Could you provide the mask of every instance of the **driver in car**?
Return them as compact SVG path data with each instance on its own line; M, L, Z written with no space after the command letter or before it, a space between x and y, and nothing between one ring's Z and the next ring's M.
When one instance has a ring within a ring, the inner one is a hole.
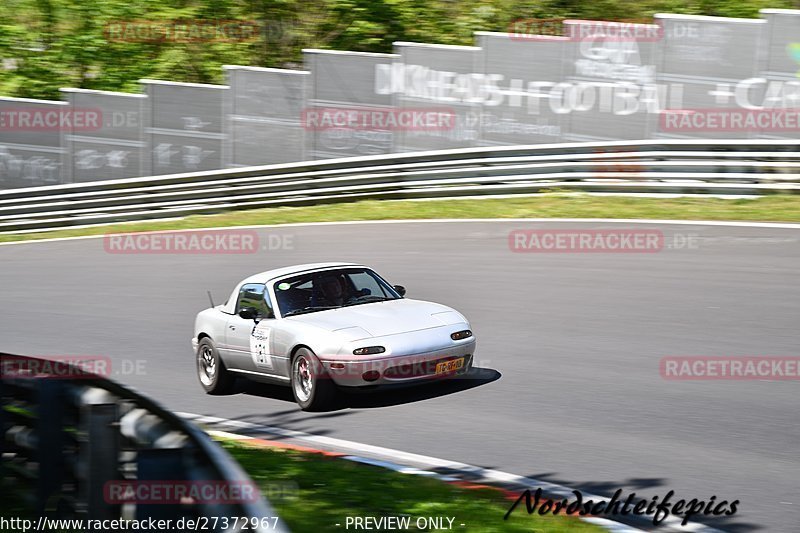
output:
M315 299L314 305L327 306L343 306L348 300L344 279L340 276L332 275L322 277L318 281L318 285L320 290Z

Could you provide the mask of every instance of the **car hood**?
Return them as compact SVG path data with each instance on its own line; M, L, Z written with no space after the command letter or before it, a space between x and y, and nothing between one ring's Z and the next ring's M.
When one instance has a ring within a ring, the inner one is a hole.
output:
M403 298L402 299L364 304L324 311L310 313L289 318L330 332L340 333L353 340L375 337L379 337L455 324L460 324L466 322L465 318L459 313L448 307L440 304Z

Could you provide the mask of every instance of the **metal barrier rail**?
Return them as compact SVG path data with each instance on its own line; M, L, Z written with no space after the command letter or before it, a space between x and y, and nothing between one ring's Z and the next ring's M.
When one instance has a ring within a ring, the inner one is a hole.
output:
M529 194L557 188L589 192L751 195L800 192L800 140L663 140L492 147L347 158L171 175L8 190L0 192L0 232L38 231L65 227L180 216L281 205L301 205L369 199L425 198L507 194Z
M24 508L32 510L31 516L67 519L102 520L128 519L137 520L194 519L206 516L205 530L233 533L240 531L287 531L264 497L256 492L254 498L229 497L190 502L132 503L109 500L109 483L180 481L205 485L247 489L254 484L238 464L200 429L166 410L151 400L118 384L64 362L0 354L0 433L2 440L1 482L7 495L13 491L22 501L19 509L6 510L14 515ZM221 517L231 518L225 529ZM237 524L231 517L241 517ZM275 518L265 523L261 519Z

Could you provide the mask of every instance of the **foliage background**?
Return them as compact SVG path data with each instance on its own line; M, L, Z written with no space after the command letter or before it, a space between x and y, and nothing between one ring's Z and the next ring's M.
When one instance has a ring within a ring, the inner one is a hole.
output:
M760 8L800 8L799 0L442 0L139 0L0 0L0 95L59 100L59 87L139 92L139 78L204 83L224 83L222 65L230 64L301 69L303 47L391 53L394 40L465 45L473 44L473 31L507 31L512 20L530 18L647 19L660 12L756 18ZM105 38L104 31L109 23L140 20L171 21L183 19L240 20L257 22L262 29L258 38L244 42L116 42Z

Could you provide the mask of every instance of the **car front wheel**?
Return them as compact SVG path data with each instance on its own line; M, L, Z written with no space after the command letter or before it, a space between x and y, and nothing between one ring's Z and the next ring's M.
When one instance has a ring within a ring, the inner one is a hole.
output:
M320 362L312 351L306 348L299 348L292 362L291 387L296 402L304 411L318 411L333 408L336 396L336 387Z
M216 348L210 338L206 337L199 342L196 356L198 377L200 382L206 393L214 395L226 394L230 392L234 382L234 378L227 370L224 365Z

